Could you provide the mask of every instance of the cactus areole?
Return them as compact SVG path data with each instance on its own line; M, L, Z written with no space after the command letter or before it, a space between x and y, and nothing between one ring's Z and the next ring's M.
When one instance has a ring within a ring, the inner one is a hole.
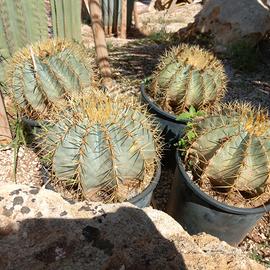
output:
M46 150L52 157L52 170L56 178L66 184L78 184L82 189L84 197L94 200L96 198L106 201L121 201L129 198L133 194L128 194L129 190L140 189L146 182L150 182L155 170L157 163L159 154L159 148L157 143L158 133L153 122L148 116L146 111L138 107L126 104L126 101L112 100L104 94L100 93L98 95L89 97L80 104L81 109L74 112L73 116L59 121L48 129L45 138L44 142Z
M80 93L83 89L93 87L94 77L91 60L85 48L75 43L58 40L47 40L22 49L15 54L13 58L9 61L8 68L6 76L10 92L19 108L21 112L26 115L37 119L44 115L48 114L59 103L61 107L64 101L71 96Z
M196 137L192 142L186 153L185 159L187 164L191 166L195 179L199 179L199 184L203 186L211 185L215 190L226 192L236 191L246 195L248 194L248 198L256 197L262 194L269 194L270 188L270 122L266 113L262 111L257 111L247 104L233 104L223 106L222 111L219 113L206 116L204 119L199 119L194 121L191 128ZM270 199L270 195L264 198Z
M203 50L196 46L181 45L181 46L173 48L162 56L159 64L153 76L153 80L150 86L149 93L152 99L165 111L178 115L188 109L192 106L197 110L216 105L224 95L226 88L226 77L222 63L211 53Z

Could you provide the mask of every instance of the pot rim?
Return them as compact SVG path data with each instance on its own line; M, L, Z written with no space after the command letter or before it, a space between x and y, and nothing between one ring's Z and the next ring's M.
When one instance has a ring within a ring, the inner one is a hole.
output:
M270 211L270 203L266 204L268 205L263 205L259 207L251 208L242 208L228 205L220 202L208 195L199 188L190 178L186 172L183 165L179 152L177 149L176 154L176 159L177 167L180 172L183 176L183 181L184 179L185 183L196 195L209 204L221 210L229 213L241 215L258 214Z
M189 121L181 120L176 120L176 116L175 116L164 111L159 107L152 101L151 100L147 94L145 90L145 84L143 83L141 83L141 88L140 86L141 93L143 98L155 112L157 114L163 118L168 119L173 122L181 124L185 124Z
M145 197L155 189L159 181L161 174L161 164L159 161L156 169L155 172L155 173L149 185L140 193L130 199L129 199L125 201L133 204L139 201L144 197Z

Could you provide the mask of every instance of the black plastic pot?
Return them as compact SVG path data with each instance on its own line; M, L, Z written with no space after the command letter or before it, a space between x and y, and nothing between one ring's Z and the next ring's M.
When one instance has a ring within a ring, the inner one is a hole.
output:
M142 208L150 206L151 201L154 189L155 189L157 185L160 178L161 172L161 168L160 163L152 180L149 186L141 193L134 197L128 200L128 202L129 202L140 208Z
M234 207L221 203L204 193L190 178L187 174L184 168L178 150L176 156L176 163L175 178L172 185L172 190L167 209L169 214L173 217L191 234L195 234L203 232L213 235L226 242L234 246L238 245L253 227L259 219L263 216L265 212L270 211L270 204L256 208L240 208Z
M177 143L178 139L184 132L184 130L186 126L187 121L178 121L175 116L164 111L159 108L148 96L145 90L145 88L144 84L141 84L141 97L142 103L147 104L148 108L149 111L153 114L154 114L158 121L165 141L165 149L164 154L165 158L162 160L164 160L168 161L165 163L171 164L171 163L175 164L175 157L174 159L175 153L175 143Z
M155 115L159 121L161 127L163 131L166 136L166 142L172 144L174 144L178 139L181 134L183 134L183 131L186 125L187 121L178 121L175 116L166 112L161 109L152 101L151 100L146 93L145 90L144 84L141 84L141 94L142 102L146 104L147 104L149 111Z
M139 194L132 198L126 201L129 202L140 208L142 208L150 206L151 201L154 189L155 189L159 181L161 173L161 166L159 163L155 173L155 174L151 182L146 188L145 190L144 190ZM48 183L45 188L57 192L54 188L50 183ZM73 201L69 199L67 199L67 201L72 203Z

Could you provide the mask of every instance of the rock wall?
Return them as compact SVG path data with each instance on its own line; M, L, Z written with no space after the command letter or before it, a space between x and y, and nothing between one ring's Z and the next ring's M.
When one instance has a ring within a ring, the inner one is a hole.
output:
M249 259L238 249L231 247L224 242L220 242L217 238L204 234L190 237L176 221L166 214L151 208L139 209L128 203L105 205L97 203L84 202L72 204L66 201L58 194L52 191L23 185L7 184L1 184L0 192L0 269L10 270L21 269L39 270L44 269L78 269L82 270L111 269L121 270L130 269L135 270L154 269L206 269L210 270L225 269L243 270L254 269L258 270L266 268Z

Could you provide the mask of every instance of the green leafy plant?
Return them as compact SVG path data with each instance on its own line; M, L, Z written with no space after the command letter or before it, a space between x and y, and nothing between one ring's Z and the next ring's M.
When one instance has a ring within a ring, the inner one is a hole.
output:
M184 151L196 137L197 135L192 128L192 122L187 122L185 136L179 139L178 146L181 151ZM196 109L192 106L191 105L188 112L184 112L177 116L176 119L176 120L180 121L181 120L189 120L189 121L197 117L200 117L205 115L206 114L202 111L196 111Z
M24 129L22 121L21 122L17 116L17 119L15 125L15 134L14 138L12 142L12 146L14 150L14 156L13 169L14 181L16 182L17 167L17 163L19 150L22 145L26 145L26 140L24 132Z
M184 112L192 106L197 110L215 106L219 104L220 99L225 95L227 79L222 63L211 53L195 46L182 45L178 47L174 47L163 56L161 58L159 65L153 75L153 80L150 87L149 92L150 95L159 106L164 110L173 113L177 115Z
M188 136L191 141L185 155L185 161L193 164L192 170L195 178L201 186L206 186L210 185L215 189L227 192L232 191L243 192L251 198L259 196L263 193L268 192L270 187L270 172L269 167L270 145L270 123L268 116L265 112L256 110L247 104L235 104L224 105L221 110L215 113L209 114L202 119L194 119L192 123L192 133Z
M18 113L16 117L11 119L10 123L13 136L13 140L12 141L9 145L4 147L4 148L8 147L13 149L13 174L14 182L16 182L17 171L18 155L19 151L22 146L26 146L29 142L30 135L28 127L25 125L24 121L20 118Z
M193 107L195 106L190 106L189 110L188 112L184 112L178 115L176 118L177 121L184 120L188 120L192 119L196 117L203 116L204 114L204 112L202 111L198 111Z
M135 190L144 188L146 183L148 185L152 178L158 161L160 148L159 143L159 132L147 112L136 103L129 98L111 99L101 91L94 94L83 98L79 100L74 99L73 107L70 113L63 112L58 115L57 120L52 121L49 126L44 127L44 134L41 139L42 155L49 155L51 159L52 171L56 179L68 187L76 187L81 190L84 197L93 200L102 200L106 202L113 201L122 201L130 198Z
M60 40L48 40L20 50L10 59L7 65L6 78L8 89L16 104L20 112L25 115L32 118L38 119L49 115L55 108L65 106L66 102L72 95L76 95L84 89L95 87L95 76L92 64L92 58L88 53L85 48L77 44Z
M198 136L192 127L192 122L188 122L185 129L185 135L181 138L179 139L178 144L179 150L181 150L183 155L186 150L190 145L193 140Z

